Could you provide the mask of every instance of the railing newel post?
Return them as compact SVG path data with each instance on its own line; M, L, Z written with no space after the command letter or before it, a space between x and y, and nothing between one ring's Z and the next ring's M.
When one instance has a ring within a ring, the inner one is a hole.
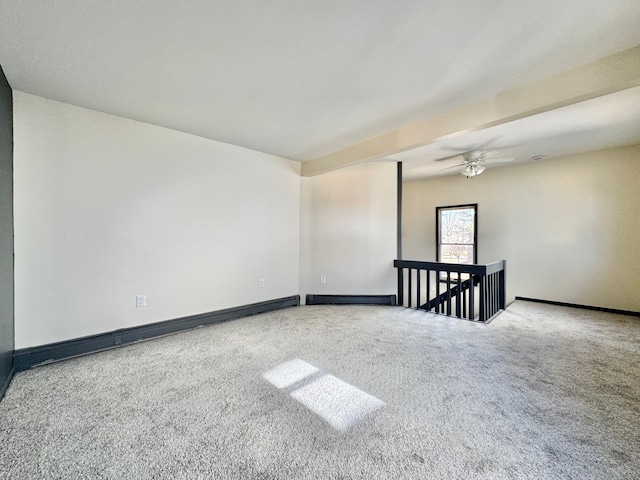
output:
M501 310L506 308L506 260L501 261L503 264L502 269L499 274L500 282L500 297L499 301Z
M404 287L403 283L404 277L404 268L400 267L398 267L398 301L399 305L404 306Z
M485 300L485 276L480 277L479 286L479 320L482 322L486 321Z

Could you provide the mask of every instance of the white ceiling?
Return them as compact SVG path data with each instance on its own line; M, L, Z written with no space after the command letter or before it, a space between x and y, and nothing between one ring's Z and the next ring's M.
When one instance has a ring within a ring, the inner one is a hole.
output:
M460 108L565 70L640 45L640 2L636 0L486 0L446 1L424 0L391 1L209 0L66 0L46 1L2 0L0 4L0 62L13 89L302 161L310 160L393 130ZM545 130L531 117L511 132L503 129L475 134L398 157L417 165L436 149L480 144L495 136L509 144L535 144L524 155L572 151L566 144L594 148L638 140L638 113L629 113L632 123L623 125L616 119L616 127L633 130L616 141L617 129L595 117L586 123L579 114L552 118L557 128ZM615 135L597 141L594 129L601 133L608 129ZM537 135L526 136L531 127Z

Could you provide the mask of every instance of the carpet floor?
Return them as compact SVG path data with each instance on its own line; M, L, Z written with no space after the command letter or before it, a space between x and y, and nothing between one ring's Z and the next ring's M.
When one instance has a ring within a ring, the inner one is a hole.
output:
M217 478L272 479L485 478L489 479L640 478L640 318L517 301L488 326L399 307L353 306L304 306L248 317L35 368L16 375L0 405L0 479L178 479Z

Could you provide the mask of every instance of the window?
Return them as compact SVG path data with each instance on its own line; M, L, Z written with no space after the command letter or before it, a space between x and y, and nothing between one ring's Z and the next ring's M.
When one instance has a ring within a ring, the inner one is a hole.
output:
M445 263L472 264L477 264L477 204L440 207L436 207L437 235L437 261Z

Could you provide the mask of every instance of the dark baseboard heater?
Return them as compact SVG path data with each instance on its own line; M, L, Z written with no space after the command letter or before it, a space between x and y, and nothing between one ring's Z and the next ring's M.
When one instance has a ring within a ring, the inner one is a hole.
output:
M330 304L337 305L387 305L396 306L396 295L323 295L307 294L306 299L306 305L326 305Z
M640 317L640 312L625 310L594 306L578 304L556 301L540 299L531 298L527 297L516 296L514 300L518 300L559 306L597 311L611 313L626 315L631 316Z
M121 329L96 335L73 339L45 345L21 349L14 351L14 371L22 371L37 365L41 365L64 359L96 352L143 340L175 333L203 326L266 312L300 305L300 295L282 298L216 311L129 328Z

